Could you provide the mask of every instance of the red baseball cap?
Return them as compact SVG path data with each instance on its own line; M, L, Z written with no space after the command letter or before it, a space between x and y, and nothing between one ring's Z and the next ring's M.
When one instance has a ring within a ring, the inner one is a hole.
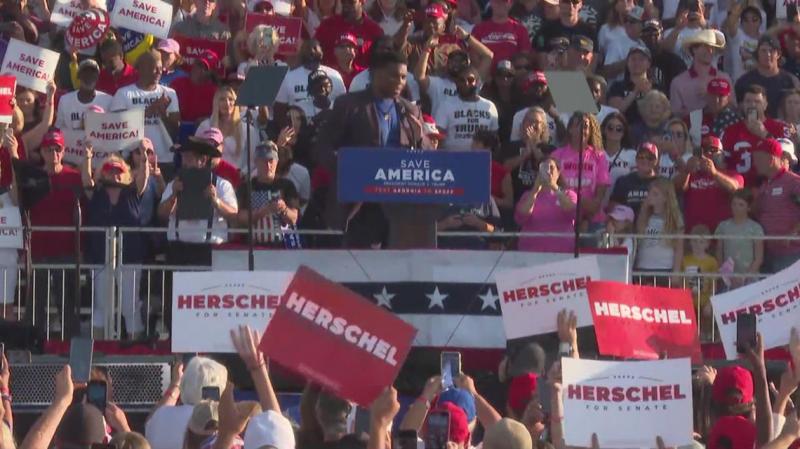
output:
M346 45L350 45L357 48L358 46L358 41L356 37L353 33L348 32L341 34L336 42L336 46Z
M718 149L722 149L721 141L718 137L712 134L708 134L702 138L702 147L710 147Z
M720 368L712 386L712 400L716 403L722 405L731 405L746 404L753 401L753 381L751 373L747 370L737 365ZM773 140L777 146L778 150L778 157L782 152L780 146L777 142ZM737 396L736 392L740 393Z
M436 19L445 18L447 15L442 5L438 3L432 3L427 6L425 10L425 14L427 17L431 17Z
M707 93L711 95L720 96L728 96L731 91L731 87L730 83L727 79L721 78L715 78L710 80L707 86Z
M41 142L40 147L45 148L43 147L59 146L62 150L65 146L63 133L59 129L55 128L47 132L43 137Z
M530 373L525 374L514 377L511 381L508 392L508 406L517 413L521 414L537 390L537 382L538 378L536 374Z
M783 151L781 144L775 139L767 138L769 139L764 139L758 142L753 151L756 152L764 152L774 157L782 157Z
M215 68L219 60L217 55L214 51L206 49L195 61L196 63L200 63L204 65L206 69L211 70Z
M637 154L644 151L650 154L657 160L659 159L659 152L658 148L654 143L650 142L644 142L639 145L637 150Z
M450 416L449 427L449 441L457 443L467 443L470 439L470 434L467 416L463 409L451 402L441 402L432 412L448 412Z
M708 449L751 449L755 446L756 436L756 426L749 420L741 416L724 416L717 420L710 432L707 445Z
M423 114L423 130L427 136L433 137L439 140L442 140L446 138L446 134L437 127L435 120L432 116L427 114Z
M523 84L523 89L526 90L530 89L534 84L538 83L547 86L547 80L544 72L536 70L538 71L533 71L529 73L526 79Z
M110 161L103 164L100 170L104 172L109 171L116 171L120 173L124 173L128 172L128 168L126 164L123 164L121 161L116 160Z

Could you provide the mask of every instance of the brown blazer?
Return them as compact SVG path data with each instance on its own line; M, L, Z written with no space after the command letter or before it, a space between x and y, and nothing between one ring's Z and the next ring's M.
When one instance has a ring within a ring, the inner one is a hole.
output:
M346 94L336 98L333 108L319 127L314 148L314 157L317 163L327 168L334 175L326 207L326 218L329 226L338 229L344 229L345 221L353 205L339 204L337 196L337 150L342 147L381 147L380 134L375 99L370 89ZM389 246L394 248L417 247L435 247L435 217L438 211L438 207L423 207L419 205L391 203L383 205L384 212L390 224L389 235ZM402 98L397 98L398 116L400 120L400 141L402 147L414 149L433 149L429 139L424 135L421 114L416 105Z

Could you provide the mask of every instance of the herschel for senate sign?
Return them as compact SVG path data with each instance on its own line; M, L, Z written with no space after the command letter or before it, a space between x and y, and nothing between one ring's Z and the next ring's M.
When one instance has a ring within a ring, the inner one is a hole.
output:
M361 201L386 202L464 204L482 204L489 200L490 184L489 176L490 152L483 151L452 152L378 148L343 148L338 153L338 190L339 200L345 202L357 202Z

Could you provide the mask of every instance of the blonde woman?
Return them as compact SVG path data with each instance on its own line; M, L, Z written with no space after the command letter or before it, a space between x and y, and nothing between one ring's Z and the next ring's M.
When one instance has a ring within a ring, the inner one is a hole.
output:
M103 160L98 171L93 176L92 169L93 150L91 143L86 143L84 164L80 168L86 195L90 200L87 208L87 226L107 227L114 226L139 227L140 223L141 200L147 186L149 175L149 164L142 164L134 174L127 163L120 156L112 155ZM122 269L120 289L122 297L121 307L128 337L135 338L143 329L140 312L139 285L141 269ZM107 321L107 301L113 296L108 289L110 276L114 276L114 272L108 265L94 273L93 329L97 337L102 337ZM144 247L143 236L138 233L128 232L123 235L123 264L141 264L144 259ZM106 247L106 238L105 233L87 233L87 247L86 257L88 263L101 264L105 261Z
M679 272L683 258L684 248L683 240L679 238L669 239L662 236L683 234L684 230L683 216L679 207L675 190L672 182L664 178L659 178L651 182L647 195L641 207L637 221L637 234L644 234L649 237L638 240L635 264L636 269L641 271L670 272ZM669 278L665 276L646 277L654 285L663 285L669 283Z
M523 118L520 131L521 139L517 145L509 145L511 152L505 156L503 166L511 175L514 196L514 200L518 201L522 194L532 188L537 177L539 163L544 160L545 156L543 149L549 146L550 138L546 112L541 107L535 106L528 109Z
M246 170L246 156L245 149L246 145L247 127L241 110L236 104L237 94L232 86L224 86L219 88L214 96L211 117L201 122L196 133L200 134L208 128L219 128L224 136L222 155L223 159L241 170ZM256 146L261 140L256 127L250 125L251 146L249 150L252 154Z
M649 141L658 143L663 136L666 122L668 121L672 114L669 100L664 93L654 89L645 94L641 99L637 100L637 107L641 118L631 125L631 135L634 142L642 142Z
M664 133L662 138L658 145L661 150L661 156L659 162L659 175L668 179L673 179L679 170L683 168L688 160L692 157L692 151L693 145L689 136L689 130L687 125L681 118L675 118L670 120L666 123Z
M274 27L266 25L257 25L250 33L247 37L246 44L250 59L242 62L238 65L237 71L237 75L243 78L246 77L249 68L253 66L264 66L284 64L275 60L275 55L278 49L279 39L276 29Z
M602 210L602 205L606 192L610 187L608 161L602 147L602 138L598 123L593 114L575 112L570 119L567 128L566 145L555 150L551 155L559 162L561 169L561 176L567 189L575 190L581 197L581 220L579 224L581 231L592 231L603 227L604 217ZM578 168L581 146L583 155L582 163L583 167L583 180L578 193Z

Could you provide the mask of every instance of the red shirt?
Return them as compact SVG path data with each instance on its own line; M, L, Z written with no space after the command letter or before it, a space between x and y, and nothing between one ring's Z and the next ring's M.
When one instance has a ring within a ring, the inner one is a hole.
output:
M531 51L531 42L526 28L512 18L503 23L498 23L491 20L481 22L472 29L472 35L491 50L494 54L493 61L493 67L498 61L505 60L510 60L512 56L518 53Z
M175 79L170 83L170 87L174 89L178 98L181 120L187 122L195 122L211 115L213 104L213 98L218 87L212 81L202 84L195 84L190 77L181 77Z
M696 224L705 224L713 233L720 222L731 217L730 194L726 191L706 172L695 172L690 174L689 186L684 195L685 230L689 233ZM722 170L723 174L735 179L740 188L744 186L744 180L743 176L735 172L727 170Z
M99 77L96 86L96 90L101 91L113 96L120 87L135 83L138 79L138 72L130 65L126 63L120 75L116 76L109 71L104 69L100 71Z
M751 150L761 139L757 136L753 135L747 128L743 120L726 128L722 137L722 144L725 155L725 159L726 165L729 170L733 170L744 176L746 187L755 187L758 177L752 162L752 154ZM768 118L763 122L766 129L774 138L789 137L789 132L785 123L781 121Z
M241 181L241 175L239 170L233 165L223 159L220 159L216 167L214 167L213 172L216 175L230 182L235 190L238 188Z
M348 22L338 14L325 19L321 22L316 31L315 37L320 43L323 50L323 64L334 68L337 64L334 52L335 44L342 34L349 32L355 35L358 41L359 45L356 56L355 63L363 67L368 66L368 52L371 45L374 40L383 35L383 30L372 20L363 13L361 23L357 24L353 24Z
M800 197L800 176L790 172L782 171L764 183L756 196L756 201L758 213L757 219L764 229L766 235L790 235L800 220L800 205L797 204ZM774 240L768 240L765 244L767 252L771 255L782 255L797 254L800 250L800 242L796 241Z
M81 195L83 188L80 172L67 166L63 166L62 170L58 173L50 176L51 190L46 196L32 207L30 213L31 225L36 226L74 226L73 220L75 191ZM31 245L32 257L36 260L46 257L60 257L72 255L74 251L74 237L72 232L50 232L40 231L32 233Z
M353 70L349 73L347 73L343 70L337 68L343 80L345 87L349 92L350 85L354 77L360 73L365 69L357 64L353 64Z
M5 188L11 185L13 179L12 176L12 160L8 149L4 148L0 148L0 187ZM21 135L16 135L18 146L18 155L21 160L26 160L26 153Z
M503 178L507 175L507 171L504 166L500 163L496 161L492 161L490 168L490 176L491 196L498 198L503 198L502 185Z

